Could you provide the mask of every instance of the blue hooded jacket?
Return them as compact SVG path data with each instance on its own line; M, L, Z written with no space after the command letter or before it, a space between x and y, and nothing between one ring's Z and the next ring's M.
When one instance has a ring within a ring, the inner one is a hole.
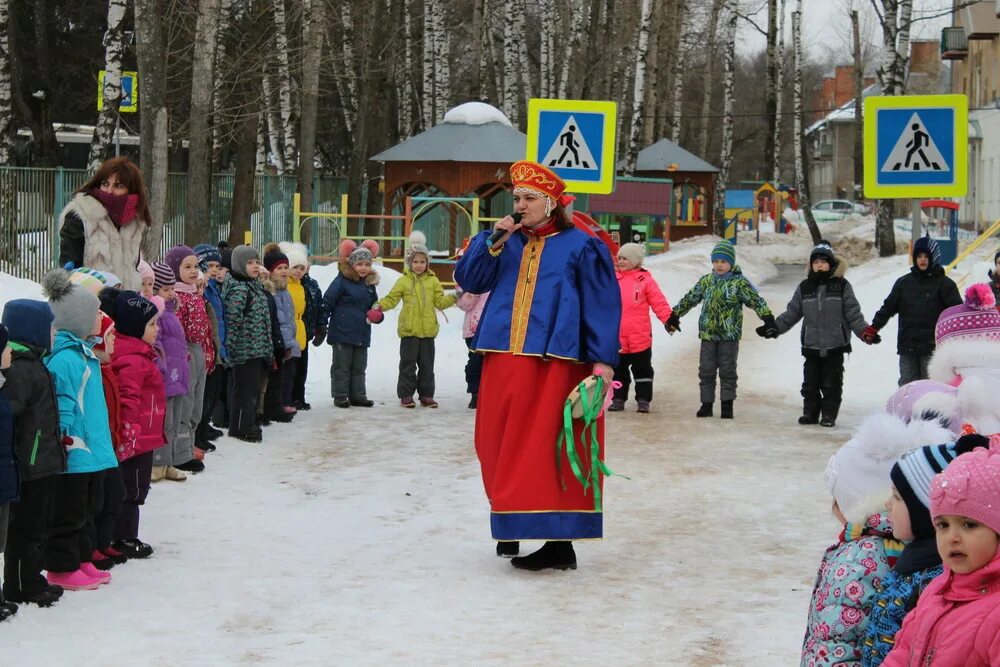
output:
M221 294L221 284L215 280L210 279L206 281L206 286L204 292L204 297L211 306L216 316L220 346L219 351L219 359L225 363L230 359L225 345L226 333L226 326L224 314L224 307Z

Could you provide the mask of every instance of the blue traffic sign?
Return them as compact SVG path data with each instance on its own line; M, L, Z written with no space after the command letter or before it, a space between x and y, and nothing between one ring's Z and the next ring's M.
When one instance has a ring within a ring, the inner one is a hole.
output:
M614 151L617 107L614 102L565 100L531 99L529 103L527 152L526 159L539 163L552 170L565 181L570 192L608 194L614 190Z

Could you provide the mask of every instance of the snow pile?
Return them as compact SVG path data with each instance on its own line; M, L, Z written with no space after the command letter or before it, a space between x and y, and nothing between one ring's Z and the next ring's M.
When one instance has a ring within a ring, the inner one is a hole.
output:
M480 102L467 102L451 109L444 116L442 122L447 123L473 125L481 125L493 122L498 122L508 127L512 127L510 120L498 109L488 104Z
M40 285L32 281L15 277L6 273L0 272L0 307L5 303L12 300L22 298L44 300Z

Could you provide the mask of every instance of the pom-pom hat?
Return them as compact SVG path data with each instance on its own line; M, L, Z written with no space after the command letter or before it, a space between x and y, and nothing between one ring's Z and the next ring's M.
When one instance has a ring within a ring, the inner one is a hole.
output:
M93 329L100 303L96 294L84 287L72 283L67 272L63 269L53 269L46 273L42 280L42 289L47 298L54 317L53 325L59 330L65 330L79 338L84 339L88 337Z
M308 248L302 243L289 242L285 241L278 244L281 251L287 256L290 267L300 266L309 267L308 256Z
M511 165L510 170L511 179L515 193L519 190L526 190L549 197L557 201L566 189L566 183L552 171L540 164L526 160L522 160Z
M964 303L944 310L939 317L935 329L936 346L940 346L944 343L954 341L966 342L974 340L988 340L1000 342L1000 312L996 307L996 302L989 285L985 283L973 284L966 290Z
M412 261L414 256L418 254L422 254L430 261L429 249L426 244L426 236L421 232L415 231L410 234L406 251L404 257L404 264L408 267L412 268Z

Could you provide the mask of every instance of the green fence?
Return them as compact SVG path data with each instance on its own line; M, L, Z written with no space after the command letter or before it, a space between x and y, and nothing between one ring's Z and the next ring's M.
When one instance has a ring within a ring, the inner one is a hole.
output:
M73 195L90 177L86 170L0 167L0 270L22 278L38 280L45 271L56 264L59 251L58 219L62 210ZM250 227L256 245L273 240L292 240L293 196L297 188L297 178L293 176L257 175L256 179ZM187 177L185 173L168 174L166 218L163 222L163 250L184 241L184 217ZM211 197L210 241L228 239L234 180L234 174L214 174ZM346 179L317 177L314 181L312 211L333 211L339 206L341 194L346 191Z

